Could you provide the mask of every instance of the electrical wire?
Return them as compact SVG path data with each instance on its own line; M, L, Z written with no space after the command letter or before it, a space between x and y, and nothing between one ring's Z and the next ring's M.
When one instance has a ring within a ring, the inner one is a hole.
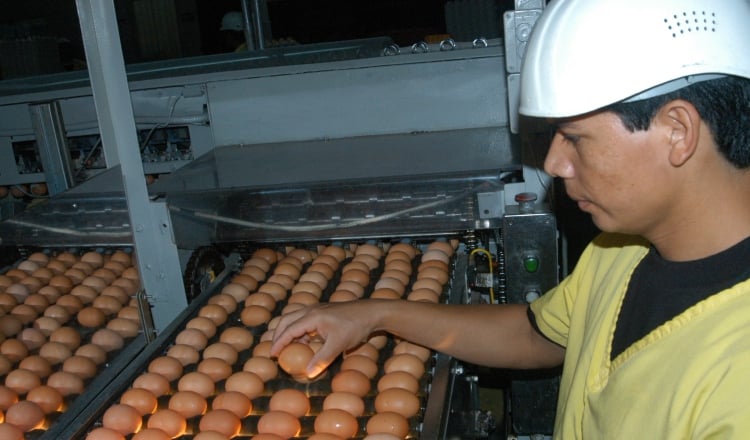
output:
M470 251L470 259L473 258L476 253L482 253L486 255L488 259L490 279L490 291L489 289L490 297L490 303L493 304L495 303L494 288L493 289L494 281L493 272L492 257L491 253L485 249L478 248Z

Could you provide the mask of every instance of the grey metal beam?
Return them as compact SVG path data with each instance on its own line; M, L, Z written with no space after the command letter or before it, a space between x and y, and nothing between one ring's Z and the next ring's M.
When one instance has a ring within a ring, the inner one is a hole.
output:
M153 323L157 332L164 329L187 306L177 249L174 243L170 219L164 203L152 203L148 197L123 57L113 0L76 0L81 29L98 121L108 167L120 164L141 281L152 308Z

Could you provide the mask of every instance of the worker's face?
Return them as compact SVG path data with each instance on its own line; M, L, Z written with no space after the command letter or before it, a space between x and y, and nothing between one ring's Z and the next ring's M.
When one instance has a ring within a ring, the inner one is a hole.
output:
M563 179L568 195L578 204L580 209L590 214L595 224L603 231L628 233L646 235L655 228L667 200L668 184L664 178L663 160L655 143L656 136L650 130L630 132L623 126L618 116L608 111L562 121L555 121L557 126L545 163L545 171L551 175Z

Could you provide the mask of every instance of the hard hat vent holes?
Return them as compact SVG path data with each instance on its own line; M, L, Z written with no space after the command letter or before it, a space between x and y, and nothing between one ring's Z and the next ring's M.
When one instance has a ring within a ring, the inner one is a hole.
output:
M690 12L684 12L675 14L670 17L664 18L664 22L674 38L684 34L703 31L706 32L716 32L716 14L712 12L702 11L692 11Z

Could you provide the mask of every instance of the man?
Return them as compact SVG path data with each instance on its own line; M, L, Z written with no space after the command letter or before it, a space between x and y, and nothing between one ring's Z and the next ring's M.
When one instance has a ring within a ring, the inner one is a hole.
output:
M518 305L491 306L422 304L408 302L360 301L308 309L283 317L276 331L272 353L276 354L293 339L316 333L326 341L309 365L314 376L343 350L355 346L372 332L382 330L473 363L495 367L530 368L563 365L554 436L560 439L707 439L744 438L750 430L750 408L746 397L750 391L750 264L750 35L750 3L746 0L663 0L552 0L532 33L522 71L520 112L527 116L547 119L555 129L544 170L564 181L567 193L603 232L586 248L572 274L529 307Z
M248 50L244 30L244 17L241 11L230 11L223 16L219 30L223 38L226 48L234 52L244 52Z

